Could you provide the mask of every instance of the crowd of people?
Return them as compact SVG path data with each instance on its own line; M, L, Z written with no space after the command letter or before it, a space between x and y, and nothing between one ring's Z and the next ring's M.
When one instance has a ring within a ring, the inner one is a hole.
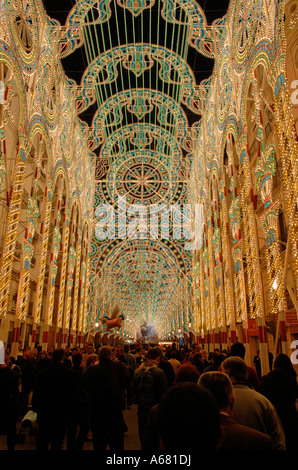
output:
M210 353L196 345L178 348L175 342L169 347L139 344L110 346L104 345L95 350L93 343L86 343L83 348L58 348L48 347L46 352L37 345L34 349L27 347L14 359L8 346L5 352L5 364L0 365L0 433L7 435L7 449L13 450L20 439L20 424L30 421L35 436L37 450L83 450L86 441L91 439L94 450L124 450L124 437L127 430L123 411L136 403L138 420L137 424L141 449L154 452L158 450L189 451L201 449L227 450L291 450L296 449L298 440L298 422L297 405L298 395L297 376L289 357L283 353L277 356L268 374L262 376L259 369L249 366L245 360L245 346L241 343L234 343L229 350L216 350Z

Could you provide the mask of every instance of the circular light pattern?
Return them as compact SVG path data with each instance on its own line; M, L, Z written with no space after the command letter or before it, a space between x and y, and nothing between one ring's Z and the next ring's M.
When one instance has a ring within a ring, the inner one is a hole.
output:
M106 180L102 182L102 187L105 199L111 204L116 203L119 197L125 197L127 204L137 204L147 206L162 203L170 204L177 201L183 193L183 182L178 180L180 173L172 167L164 156L160 156L157 152L145 151L142 152L138 151L129 154L121 160L119 165L113 165L110 171L107 175Z
M149 164L138 164L131 167L125 172L124 177L123 185L127 193L136 199L142 199L140 200L151 198L158 193L163 183L161 177L162 179L160 172Z

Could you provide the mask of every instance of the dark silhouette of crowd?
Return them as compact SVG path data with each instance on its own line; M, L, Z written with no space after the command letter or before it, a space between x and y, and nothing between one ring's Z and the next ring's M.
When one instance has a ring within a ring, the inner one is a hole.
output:
M245 362L245 346L237 341L229 350L216 350L210 353L195 344L191 347L172 345L167 347L139 344L94 347L93 343L86 343L83 348L48 348L46 352L37 345L34 349L26 348L15 358L11 356L9 346L5 352L5 364L0 364L0 432L7 437L6 443L7 449L12 450L24 439L24 429L28 427L35 438L36 450L83 450L86 442L91 440L94 450L124 451L124 435L128 430L124 417L124 410L136 405L138 418L137 424L141 449L152 452L162 450L179 452L203 449L226 450L296 450L298 439L298 425L297 404L298 398L297 375L289 357L280 353L271 364L271 371L262 377L259 354L254 359L254 368Z

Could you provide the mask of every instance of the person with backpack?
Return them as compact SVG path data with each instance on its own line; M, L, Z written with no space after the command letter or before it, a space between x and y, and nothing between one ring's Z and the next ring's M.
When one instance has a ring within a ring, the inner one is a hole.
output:
M135 400L137 404L138 424L139 437L141 446L143 449L143 440L144 432L150 410L154 405L158 403L168 387L167 377L164 371L158 367L161 357L160 348L156 347L149 350L145 360L135 371L134 376L134 385L133 383Z

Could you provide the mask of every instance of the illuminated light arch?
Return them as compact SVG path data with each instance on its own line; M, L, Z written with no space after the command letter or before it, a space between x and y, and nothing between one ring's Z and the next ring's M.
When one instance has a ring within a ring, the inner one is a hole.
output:
M86 0L88 1L79 0L70 12L64 25L60 27L59 50L59 55L62 59L84 44L84 33L83 28L106 23L111 17L112 12L110 5L112 0ZM168 0L163 0L163 5L161 14L165 21L172 23L184 25L188 27L189 31L187 40L190 46L195 48L199 52L208 57L214 58L214 40L212 27L207 25L206 17L201 7L196 2L187 0L181 0L175 3ZM146 10L151 8L155 4L155 0L136 0L138 1L127 0L123 1L117 0L118 5L127 10L136 17ZM185 21L181 21L181 13L177 16L177 3L180 10L184 10ZM96 17L90 11L96 6Z
M188 41L191 46L197 49L197 51L210 58L214 58L214 44L212 27L208 26L205 15L200 5L198 5L195 1L183 0L179 0L176 2L169 0L163 0L164 5L161 14L166 20L174 23L188 25L189 27L189 32ZM188 21L181 21L181 12L179 17L177 11L177 4L184 11Z
M34 73L37 65L39 37L39 29L38 18L39 18L37 6L35 1L23 0L12 1L14 0L9 0L6 2L6 7L10 21L9 23L11 34L15 42L18 53L18 59L20 62L23 69L29 74Z
M263 65L266 75L271 68L272 70L272 65L274 54L274 49L272 45L267 40L263 40L252 52L252 61L249 65L246 71L242 89L242 92L240 104L240 115L246 115L247 98L248 91L251 81L249 78L254 79L253 76L254 71L259 65ZM274 80L271 76L271 86L273 86ZM240 120L243 127L243 120ZM267 83L270 83L269 79ZM243 128L241 126L241 131Z
M64 58L83 45L84 38L83 27L84 25L97 24L105 22L109 20L111 14L110 7L111 0L79 0L72 8L66 20L65 25L61 27L59 42L60 46L59 53L60 58ZM90 22L85 20L88 13L97 3L98 7L97 9L98 15L97 21Z
M186 151L192 150L193 146L193 138L191 129L189 127L187 117L184 111L178 106L176 101L160 91L141 88L143 89L133 89L124 91L112 96L108 100L101 104L94 116L91 127L95 130L92 135L93 141L92 145L90 149L95 150L109 135L112 129L122 125L123 117L125 108L139 120L145 117L145 115L153 112L154 106L158 109L156 120L163 127L173 134Z
M125 126L114 132L104 144L101 149L101 156L109 158L118 158L124 155L130 147L128 146L132 144L134 148L139 150L148 149L149 143L150 145L155 138L156 144L155 151L167 155L170 160L169 163L176 161L180 161L182 152L180 147L170 132L160 127L160 126L148 123L138 123ZM166 152L166 146L169 149L169 153Z
M179 98L178 103L182 103L196 114L200 114L202 108L201 101L204 87L196 84L195 77L187 62L174 52L164 47L145 43L138 43L134 44L122 45L105 52L95 59L90 63L81 80L81 84L78 88L77 103L77 109L79 114L95 102L97 98L95 90L106 85L114 82L118 77L117 66L121 64L123 68L139 77L146 71L152 68L155 62L159 63L159 78L166 83L179 86ZM176 80L173 76L173 70L177 76ZM100 74L105 74L101 79Z
M65 191L67 195L68 199L69 198L70 186L70 182L68 181L67 174L67 170L65 166L65 162L61 159L57 159L55 166L52 170L52 179L55 185L59 177L62 177L65 187Z
M0 41L0 48L1 58L4 64L6 64L14 76L17 86L18 91L20 95L20 110L19 117L22 127L25 127L27 120L28 113L27 112L27 103L25 85L24 81L22 79L22 70L12 49L4 42Z
M182 248L175 244L170 240L149 240L116 240L112 241L105 246L102 250L100 254L93 260L93 268L98 267L98 271L101 273L105 268L108 262L109 258L117 256L117 253L125 250L124 244L125 245L132 247L136 246L141 243L144 247L146 245L152 248L156 247L161 251L164 249L168 256L174 259L177 267L181 272L185 276L190 266L190 262L184 256Z
M126 316L132 318L139 326L144 317L154 314L156 323L161 321L160 316L165 315L165 304L170 302L169 290L173 289L173 283L179 285L186 275L188 269L183 258L176 247L170 241L150 240L116 240L108 245L100 257L93 260L92 265L92 271L96 272L100 279L99 287L101 291L100 295L101 300L96 315L100 313L102 317L108 310L113 308L113 299L106 293L111 289L116 289L123 312ZM149 310L144 307L141 316L138 307L138 297L142 297ZM153 298L157 291L162 293L154 305ZM110 307L104 307L102 303L105 298L105 305L110 302ZM161 262L164 268L159 270ZM112 288L111 277L114 279Z
M47 153L47 167L50 173L51 172L52 164L52 155L50 138L49 133L47 127L47 123L45 119L41 116L35 113L31 118L28 124L28 128L29 138L32 143L34 138L38 132L42 137L43 142Z

